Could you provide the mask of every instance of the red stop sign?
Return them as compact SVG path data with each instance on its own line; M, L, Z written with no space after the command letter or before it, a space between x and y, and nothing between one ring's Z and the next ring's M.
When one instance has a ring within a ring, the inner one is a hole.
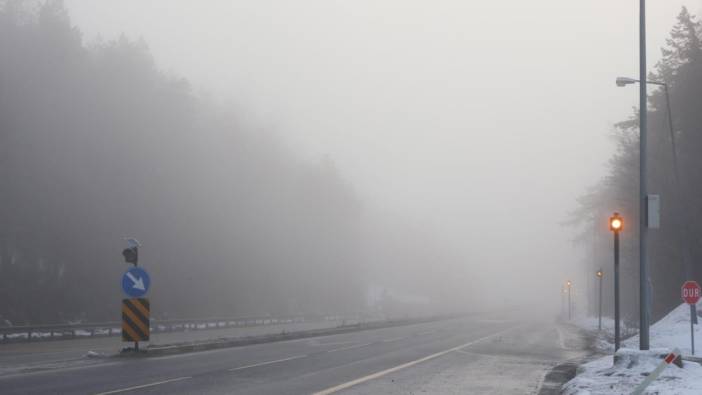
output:
M702 289L699 284L695 281L686 281L681 288L681 294L682 298L686 303L691 304L696 304L702 295Z

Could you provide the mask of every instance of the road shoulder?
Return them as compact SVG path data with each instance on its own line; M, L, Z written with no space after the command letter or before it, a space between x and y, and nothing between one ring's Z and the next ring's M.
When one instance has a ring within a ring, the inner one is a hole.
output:
M562 393L562 389L564 385L575 377L580 366L600 357L604 355L598 345L598 338L596 334L574 325L562 322L559 322L556 327L559 332L559 340L564 347L578 347L583 350L583 354L559 364L547 371L541 384L538 389L538 395L558 395Z
M539 322L531 322L480 342L457 349L438 358L427 361L407 369L397 371L342 391L344 395L373 393L382 394L428 393L455 394L538 394L544 383L546 377L550 380L556 377L548 377L548 373L554 368L568 361L576 360L588 354L587 342L582 333L572 328L560 328L551 319Z

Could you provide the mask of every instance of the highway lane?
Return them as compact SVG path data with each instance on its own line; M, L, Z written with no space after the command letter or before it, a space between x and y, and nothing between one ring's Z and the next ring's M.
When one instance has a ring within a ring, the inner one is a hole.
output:
M512 320L497 320L484 316L476 315L457 319L311 338L186 354L147 358L114 360L96 365L23 374L0 378L0 394L78 393L83 394L113 393L214 394L309 394L319 392L326 394L348 391L356 391L375 382L381 383L395 375L411 375L415 372L432 375L425 369L438 361L453 357L458 353L483 345L489 349L492 341L513 336L529 324ZM536 367L542 372L548 368L537 359ZM538 339L541 326L537 326L534 334ZM361 393L376 393L371 390Z

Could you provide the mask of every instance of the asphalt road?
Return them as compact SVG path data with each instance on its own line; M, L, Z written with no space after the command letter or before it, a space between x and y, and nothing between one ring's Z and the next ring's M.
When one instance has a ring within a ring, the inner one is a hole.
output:
M312 338L169 356L131 359L112 359L92 365L68 367L0 377L0 394L54 393L71 394L150 393L169 394L349 394L418 393L535 393L546 371L560 362L582 354L583 345L574 335L548 321L501 320L482 315L475 315L464 318Z

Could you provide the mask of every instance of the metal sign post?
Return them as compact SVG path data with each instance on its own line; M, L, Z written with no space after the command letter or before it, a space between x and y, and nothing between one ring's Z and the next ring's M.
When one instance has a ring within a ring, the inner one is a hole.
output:
M694 325L696 313L696 304L699 300L702 295L702 289L699 284L695 281L688 280L684 283L681 288L681 296L685 303L688 303L690 306L690 310L691 316L690 315L691 352L693 356L695 354L694 333Z

